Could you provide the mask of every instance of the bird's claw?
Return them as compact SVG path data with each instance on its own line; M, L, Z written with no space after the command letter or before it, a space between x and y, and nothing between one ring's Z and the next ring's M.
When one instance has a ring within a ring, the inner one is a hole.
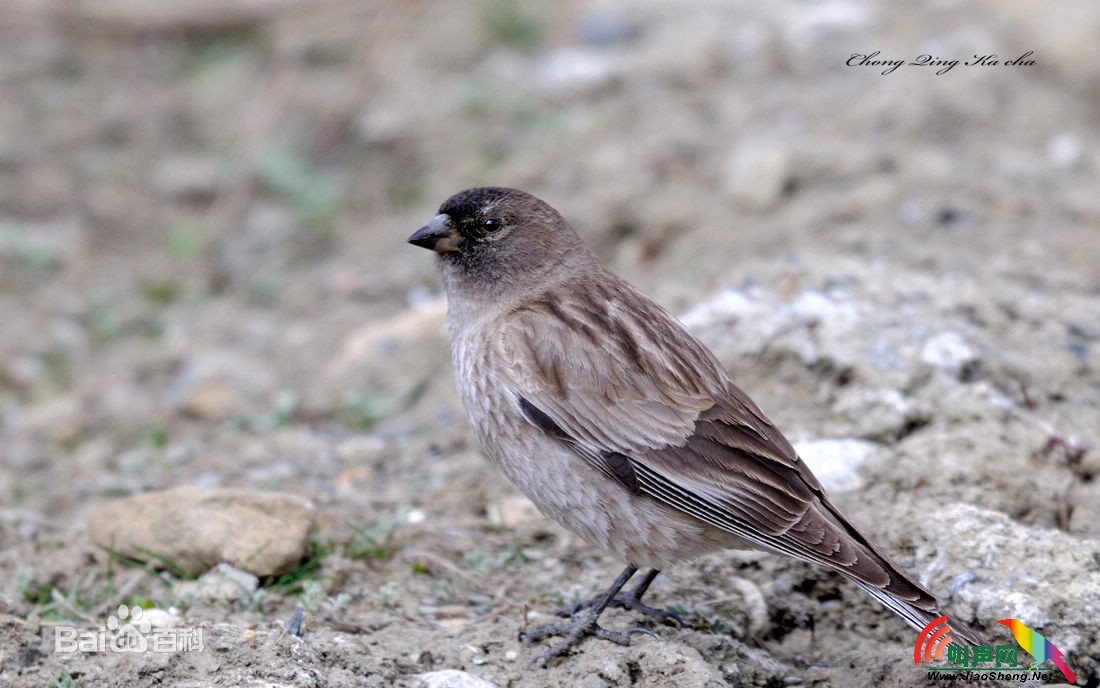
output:
M636 602L632 605L628 606L624 605L626 609L639 612L659 623L673 626L677 628L683 628L685 623L681 617L677 614L668 610L651 607L640 602Z
M598 615L590 610L583 614L572 616L569 621L529 630L525 629L519 632L520 641L533 642L552 636L563 636L562 642L534 656L528 666L535 666L540 661L548 662L553 659L566 654L586 636L590 635L625 646L630 644L632 635L643 634L654 638L658 637L652 630L638 627L630 627L620 631L609 630L597 624Z
M625 646L629 645L631 636L637 634L647 635L653 638L658 638L657 634L649 629L638 627L632 627L624 629L621 631L613 631L597 625L593 632L598 638L610 641Z
M635 591L633 590L626 593L618 593L607 606L621 608L628 611L636 611L648 617L657 623L673 626L677 628L682 628L686 625L681 617L674 612L649 606L641 602ZM586 601L578 603L570 607L562 607L556 610L556 614L563 617L571 617L575 616L585 609L591 608L599 596Z

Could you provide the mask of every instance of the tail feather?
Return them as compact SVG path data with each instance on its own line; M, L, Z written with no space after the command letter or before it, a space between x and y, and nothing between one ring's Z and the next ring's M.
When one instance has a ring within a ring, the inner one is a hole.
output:
M887 608L899 616L914 629L921 630L930 622L946 613L937 607L933 611L929 611L897 597L884 589L856 579L851 579ZM948 615L951 630L952 644L977 645L983 645L987 644L982 635L966 624L960 621L955 617Z
M833 568L846 576L917 630L921 630L930 622L945 614L935 596L923 586L908 572L897 564L868 539L821 493L818 497L822 508L820 512L840 529L862 554L854 565L841 567L831 564ZM949 625L952 631L952 644L985 645L980 633L949 615Z

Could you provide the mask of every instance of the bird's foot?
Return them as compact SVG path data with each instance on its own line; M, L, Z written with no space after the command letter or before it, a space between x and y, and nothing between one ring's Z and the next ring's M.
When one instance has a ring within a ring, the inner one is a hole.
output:
M563 636L562 642L533 657L529 665L533 666L541 660L548 662L554 658L568 654L569 650L589 635L621 645L630 645L632 635L643 634L658 637L648 629L634 627L616 631L604 628L597 623L600 613L589 605L571 616L568 621L530 630L521 630L519 636L521 641L536 642L547 637Z
M670 611L649 606L643 603L638 589L634 588L626 592L619 592L607 606L621 608L628 611L636 611L646 616L656 623L670 625L681 629L684 625L684 620L677 614ZM600 596L596 597L569 607L560 608L557 612L560 616L575 616L583 610L592 608L599 600Z

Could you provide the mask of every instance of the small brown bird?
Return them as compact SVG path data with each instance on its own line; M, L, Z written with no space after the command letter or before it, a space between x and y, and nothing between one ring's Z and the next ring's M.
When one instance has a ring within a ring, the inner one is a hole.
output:
M465 190L444 201L433 219L407 240L435 252L448 300L447 322L458 389L470 422L490 459L547 515L595 546L629 564L606 592L575 609L570 621L521 633L527 641L562 635L565 640L534 659L547 659L563 654L588 634L626 645L638 628L612 632L597 624L598 616L611 604L639 611L663 622L678 623L676 615L641 604L641 598L660 569L720 548L763 549L827 566L845 575L918 630L944 613L934 596L867 539L839 511L788 441L733 381L712 353L660 306L604 266L557 211L539 199L516 189L487 187ZM953 620L955 641L983 644L978 633ZM640 567L648 570L640 584L628 592L619 592Z

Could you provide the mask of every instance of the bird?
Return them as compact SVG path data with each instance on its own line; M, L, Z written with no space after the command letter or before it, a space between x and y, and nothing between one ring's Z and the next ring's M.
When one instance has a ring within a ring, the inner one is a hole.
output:
M1035 661L1030 667L1033 671L1038 665L1049 659L1055 664L1070 684L1077 683L1075 674L1065 661L1063 653L1046 638L1030 628L1019 620L1014 618L998 620L997 623L1008 627L1022 649L1033 657Z
M548 662L569 653L590 635L627 646L642 629L611 630L597 623L602 611L611 606L634 610L664 624L680 625L676 614L643 604L642 597L661 570L721 549L756 549L786 555L840 572L917 630L944 613L936 597L860 532L838 509L787 439L731 377L712 352L667 311L605 266L558 211L532 194L503 186L461 190L444 201L430 221L406 239L410 244L433 251L447 302L446 322L458 392L470 424L487 457L546 515L593 546L627 564L608 590L573 609L569 621L520 632L521 641L562 638L532 660ZM979 633L955 619L955 641L982 645ZM636 587L622 591L639 570L646 570Z

